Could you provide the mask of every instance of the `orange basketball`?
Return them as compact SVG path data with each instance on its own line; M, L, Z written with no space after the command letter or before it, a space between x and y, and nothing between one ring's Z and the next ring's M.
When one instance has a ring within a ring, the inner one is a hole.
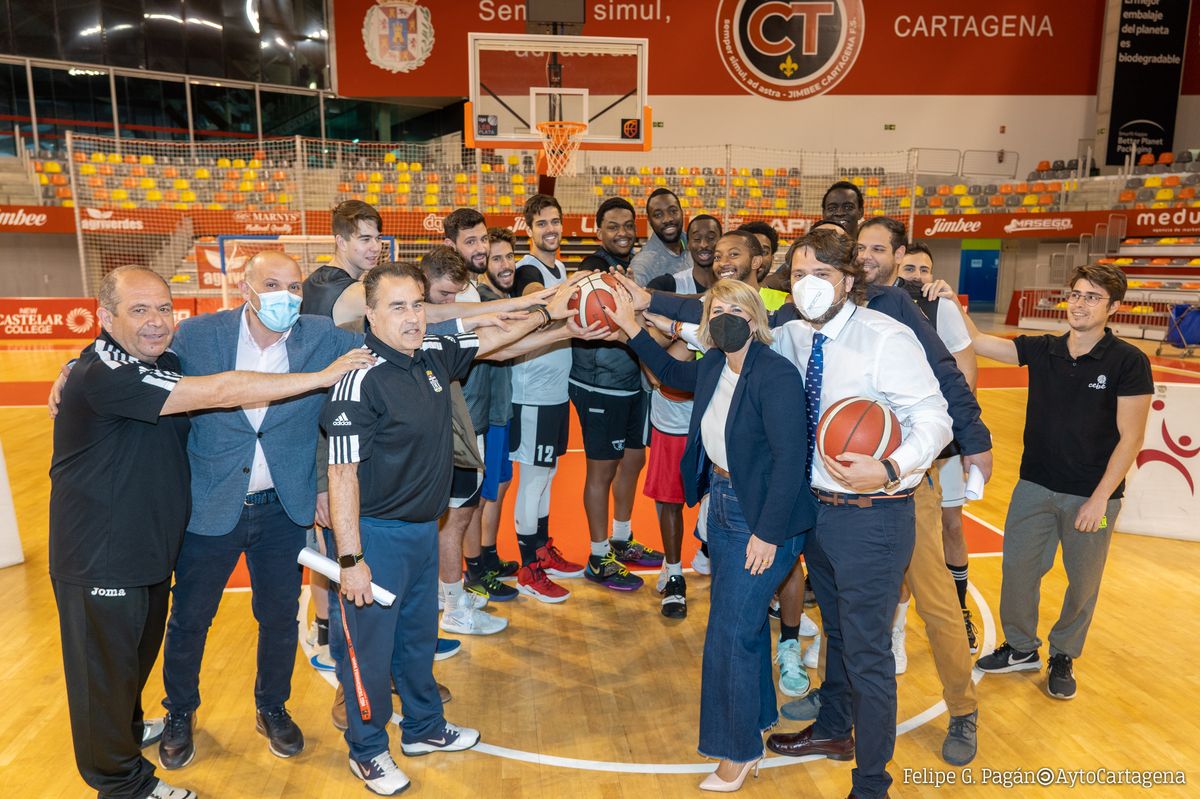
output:
M613 311L616 307L615 291L622 290L616 277L608 273L592 274L579 283L579 290L568 302L568 308L577 312L577 323L584 327L588 327L597 322L601 322L609 331L615 330L616 326L603 311L604 306Z
M836 402L822 414L817 429L817 445L826 456L833 458L840 454L850 452L868 455L877 459L886 458L897 449L901 441L901 425L895 414L882 403L862 397L850 397Z

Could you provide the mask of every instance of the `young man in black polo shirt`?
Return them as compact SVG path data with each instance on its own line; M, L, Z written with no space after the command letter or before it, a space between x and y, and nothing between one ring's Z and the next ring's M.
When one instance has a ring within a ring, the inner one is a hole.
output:
M155 730L143 718L140 696L160 649L165 628L171 575L190 513L190 474L187 457L188 411L271 401L329 386L348 370L371 363L371 355L356 349L319 373L283 374L227 372L201 377L181 377L179 359L168 349L175 330L170 289L160 275L142 266L113 269L101 283L98 296L102 334L85 350L64 384L55 423L51 478L49 559L52 583L59 612L68 705L77 766L84 780L104 797L114 799L192 799L196 794L163 783L139 750L161 736L161 721Z
M1055 549L1061 544L1068 585L1059 619L1048 634L1050 653L1046 690L1052 698L1071 699L1077 693L1072 661L1081 655L1096 603L1109 546L1121 502L1125 477L1141 447L1153 389L1149 358L1134 346L1115 337L1105 324L1120 307L1128 283L1121 269L1103 264L1077 267L1071 276L1067 315L1069 331L1066 335L1019 336L1012 340L981 334L968 317L967 322L977 354L1000 361L1029 367L1029 389L1020 476L1011 498L1005 526L1000 612L1006 642L976 663L977 670L995 673L1041 669L1037 631L1041 578L1053 565Z
M648 397L643 388L639 361L626 344L618 341L572 341L572 364L569 377L569 395L579 417L586 456L586 473L583 502L591 539L591 552L584 577L614 590L637 590L644 581L627 570L626 565L653 567L662 564L662 554L632 539L631 518L638 480L645 463L646 430ZM597 234L602 247L581 261L580 270L606 272L613 267L626 275L636 237L635 210L627 200L616 196L601 203L596 213ZM612 498L611 541L608 524L610 491Z
M377 794L392 795L410 784L389 754L387 726L392 714L391 685L394 680L402 702L402 751L409 756L471 748L479 741L479 732L446 722L432 670L437 634L437 520L449 504L453 458L449 385L466 375L477 353L493 351L568 313L566 305L574 287L558 290L549 304L503 333L489 328L455 337L425 336L425 297L429 287L419 267L408 263L392 263L373 268L363 280L369 326L365 347L381 358L375 366L348 375L330 392L321 422L329 437L329 478L333 539L326 542L341 566L339 601L347 600L340 617L349 635L338 625L330 632L347 656L339 658L337 672L346 695L359 697L349 716L350 770ZM373 604L371 580L396 594L396 601L386 608Z

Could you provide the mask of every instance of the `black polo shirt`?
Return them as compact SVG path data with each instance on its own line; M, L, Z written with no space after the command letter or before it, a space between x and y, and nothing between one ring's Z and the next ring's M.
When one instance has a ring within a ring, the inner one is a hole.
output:
M1075 359L1068 350L1068 334L1015 337L1019 365L1029 366L1029 386L1020 477L1055 492L1090 497L1103 476L1120 436L1116 422L1118 397L1153 394L1153 381L1149 358L1134 346L1117 338L1106 327L1104 336L1089 353ZM1124 481L1114 491L1112 498L1122 497Z
M474 333L455 336L426 336L420 349L411 357L389 347L372 334L367 334L365 345L379 360L374 366L348 373L330 390L322 416L322 425L329 438L329 464L358 463L360 516L411 522L425 522L437 519L449 505L453 459L450 383L466 376L480 344Z
M190 474L186 449L190 422L185 414L159 417L164 404L180 378L180 359L168 350L154 363L142 362L125 352L105 331L81 355L65 384L55 424L51 476L49 553L50 575L58 581L96 587L132 587L158 584L171 576L190 513Z

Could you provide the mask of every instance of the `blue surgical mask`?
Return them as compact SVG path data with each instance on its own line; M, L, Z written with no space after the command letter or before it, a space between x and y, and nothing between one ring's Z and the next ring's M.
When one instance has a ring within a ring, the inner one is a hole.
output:
M278 333L283 333L289 330L298 320L301 302L301 298L286 290L259 293L250 287L259 299L260 307L256 309L256 313L261 322L269 329Z

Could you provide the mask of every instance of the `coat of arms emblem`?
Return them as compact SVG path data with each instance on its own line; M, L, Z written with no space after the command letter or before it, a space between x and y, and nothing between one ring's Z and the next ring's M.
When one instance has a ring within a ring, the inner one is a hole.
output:
M422 66L432 51L434 43L434 31L429 8L404 0L391 0L371 7L365 15L363 25L363 38L365 51L370 61L381 68L394 72L410 72Z

